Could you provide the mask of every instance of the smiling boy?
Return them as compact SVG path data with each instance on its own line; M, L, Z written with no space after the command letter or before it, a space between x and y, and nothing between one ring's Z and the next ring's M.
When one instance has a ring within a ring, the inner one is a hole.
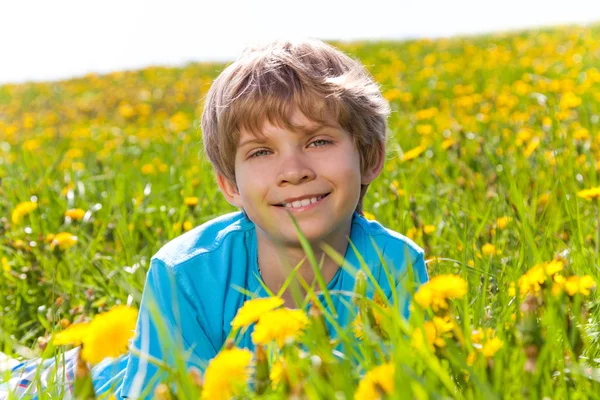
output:
M222 347L231 330L231 321L242 304L253 296L263 297L279 292L290 273L290 267L300 264L305 255L290 215L294 217L322 265L322 274L328 291L342 294L353 290L355 280L352 274L323 253L321 246L327 244L344 257L349 266L360 267L358 252L389 299L395 292L402 300L402 314L408 314L406 283L407 269L412 266L416 285L425 282L427 277L422 249L405 237L362 216L362 202L369 185L381 172L385 156L386 123L390 108L377 85L361 64L329 45L317 40L276 41L249 48L216 79L206 97L202 121L202 133L206 152L215 170L217 183L227 201L242 211L224 215L200 226L168 243L153 257L145 286L133 348L138 350L130 355L120 396L137 398L142 390L149 395L158 378L158 368L146 360L145 354L173 365L177 349L191 350L185 362L203 369ZM347 308L348 300L333 295L333 313L341 326L348 327L356 312ZM309 262L303 262L297 272L310 285L316 280ZM253 349L250 329L237 337L239 346ZM282 294L287 307L297 307L289 289ZM390 282L385 274L378 251L382 254L394 280Z

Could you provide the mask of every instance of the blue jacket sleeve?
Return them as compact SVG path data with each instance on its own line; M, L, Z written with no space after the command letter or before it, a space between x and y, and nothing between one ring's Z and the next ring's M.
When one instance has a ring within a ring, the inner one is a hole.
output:
M119 394L121 398L135 399L142 398L152 398L156 385L167 378L169 369L181 365L199 367L203 360L208 360L215 356L217 352L199 321L198 314L198 298L190 289L189 278L178 269L169 267L159 259L153 258L151 263L142 297L136 329L122 387ZM164 364L160 366L156 365L156 361Z

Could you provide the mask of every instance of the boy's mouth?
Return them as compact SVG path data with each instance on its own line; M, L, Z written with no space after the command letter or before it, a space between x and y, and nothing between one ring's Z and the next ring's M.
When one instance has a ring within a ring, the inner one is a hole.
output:
M289 209L300 208L308 206L308 205L316 203L326 197L330 194L330 192L325 194L319 195L314 195L309 197L305 197L299 200L288 200L279 204L275 204L275 206L289 208Z

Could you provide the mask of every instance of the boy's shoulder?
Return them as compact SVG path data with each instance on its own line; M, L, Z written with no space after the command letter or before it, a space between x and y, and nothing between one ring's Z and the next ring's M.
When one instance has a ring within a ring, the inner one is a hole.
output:
M214 218L173 239L161 247L152 258L158 259L168 266L174 266L185 262L199 255L218 251L230 236L237 232L243 233L255 229L255 225L241 212L234 212Z
M424 250L411 239L400 233L384 226L376 220L370 220L357 214L353 221L353 229L359 229L368 240L364 245L371 248L372 246L371 239L379 250L388 255L391 253L390 249L400 249L404 248L408 249L411 261L415 261L419 257L424 256Z

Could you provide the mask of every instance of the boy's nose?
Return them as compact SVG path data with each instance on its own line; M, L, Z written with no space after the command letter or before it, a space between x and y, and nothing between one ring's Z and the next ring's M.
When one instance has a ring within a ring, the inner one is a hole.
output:
M281 169L277 177L277 184L282 185L287 183L292 184L297 184L310 181L315 178L315 174L312 168L303 160L301 156L294 155L286 157L281 166Z

